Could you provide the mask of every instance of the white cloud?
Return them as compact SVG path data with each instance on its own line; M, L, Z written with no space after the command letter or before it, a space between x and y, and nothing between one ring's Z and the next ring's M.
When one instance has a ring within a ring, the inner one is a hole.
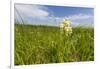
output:
M49 20L51 20L53 24L53 25L57 26L61 25L59 24L64 20L62 19L66 19L70 20L72 26L93 26L94 25L93 22L93 16L89 14L84 14L80 13L82 14L77 14L63 17L49 17Z
M53 17L55 18L51 17L49 18L54 19L56 20L54 21L58 24L59 24L64 20L62 19L67 19L71 21L71 25L74 26L93 26L94 25L93 21L94 23L93 15L80 13L78 14L73 15L62 17Z
M94 25L93 21L94 23L94 16L93 15L80 13L81 14L77 14L65 17L71 21L73 26L93 26Z
M21 16L26 17L28 17L35 18L33 17L38 18L43 18L49 16L49 12L45 10L43 10L47 8L43 6L31 5L18 5L20 4L17 5L16 3L15 8L17 9ZM15 12L16 14L16 9Z
M67 19L74 20L84 19L88 19L92 17L94 17L88 14L84 14L80 13L80 14L73 15L66 17Z

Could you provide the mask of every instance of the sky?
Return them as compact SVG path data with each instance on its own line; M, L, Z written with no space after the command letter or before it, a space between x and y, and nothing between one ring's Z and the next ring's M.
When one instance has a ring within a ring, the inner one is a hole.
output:
M22 21L23 19L24 24L39 25L47 25L54 26L58 26L62 23L63 19L67 19L70 20L72 26L92 26L93 28L94 24L94 9L92 8L80 7L76 7L62 6L58 6L44 5L28 4L15 4L14 9L14 17L17 22L22 23ZM21 19L22 17L22 20Z

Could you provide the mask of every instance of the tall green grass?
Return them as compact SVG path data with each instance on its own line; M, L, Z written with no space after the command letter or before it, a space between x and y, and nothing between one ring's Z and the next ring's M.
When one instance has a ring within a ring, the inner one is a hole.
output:
M43 26L27 25L15 24L15 45L14 56L15 56L14 58L15 62L14 60L15 65L24 65L35 64L39 64L56 63L72 62L85 61L93 61L94 59L94 30L93 28L89 28L79 27L73 28L73 32L71 36L67 37L64 35L60 33L60 28L58 27L47 26Z

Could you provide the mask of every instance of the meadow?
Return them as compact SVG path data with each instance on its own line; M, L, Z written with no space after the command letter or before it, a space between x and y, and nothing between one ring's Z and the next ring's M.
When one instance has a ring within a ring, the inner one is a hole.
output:
M58 27L51 26L35 25L27 25L19 24L15 24L14 35L14 39L15 45L14 50L15 48L14 53L14 64L17 65L25 65L36 64L40 64L57 63L62 63L73 62L90 61L94 61L94 28L90 27L76 27L72 28L73 32L70 36L66 37L66 36L60 33L60 28Z

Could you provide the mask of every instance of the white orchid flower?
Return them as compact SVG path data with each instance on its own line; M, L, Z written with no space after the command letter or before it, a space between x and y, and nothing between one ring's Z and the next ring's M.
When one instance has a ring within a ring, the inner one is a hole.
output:
M62 23L60 25L61 33L63 33L68 36L68 35L72 33L72 27L70 25L70 21L65 19L64 19Z

